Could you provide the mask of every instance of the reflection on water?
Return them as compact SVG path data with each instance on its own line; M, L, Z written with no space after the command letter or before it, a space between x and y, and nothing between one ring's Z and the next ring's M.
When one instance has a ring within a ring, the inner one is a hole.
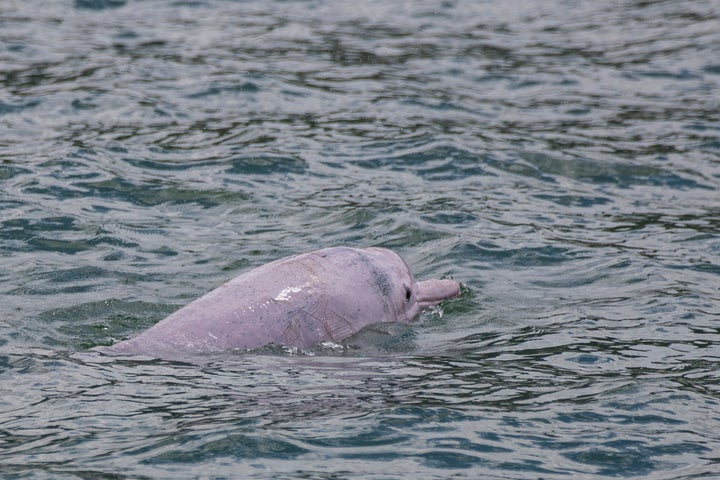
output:
M716 475L720 293L720 63L712 53L720 42L719 11L711 1L595 3L539 2L271 2L83 0L36 7L33 2L0 4L0 386L0 469L7 478L215 477L306 478L588 477L711 478ZM419 278L449 275L466 284L462 296L409 327L371 328L342 344L298 352L275 347L248 355L232 353L187 364L104 357L87 349L133 335L240 272L288 254L339 244L387 246L401 252Z

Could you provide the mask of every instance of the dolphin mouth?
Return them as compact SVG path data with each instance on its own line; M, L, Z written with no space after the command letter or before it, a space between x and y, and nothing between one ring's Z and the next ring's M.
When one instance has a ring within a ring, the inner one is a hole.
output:
M444 300L458 296L460 293L460 284L454 280L444 279L441 280L435 279L421 281L416 283L416 296L418 304L421 309L436 305Z

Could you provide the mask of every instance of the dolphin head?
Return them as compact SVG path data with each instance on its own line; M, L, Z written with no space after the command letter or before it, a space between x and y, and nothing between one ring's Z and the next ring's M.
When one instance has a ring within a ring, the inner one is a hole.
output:
M374 277L387 302L396 321L411 321L424 310L445 300L460 295L460 284L454 280L444 279L433 279L422 281L416 281L405 261L396 253L387 249L374 247L364 249L373 258L378 272Z

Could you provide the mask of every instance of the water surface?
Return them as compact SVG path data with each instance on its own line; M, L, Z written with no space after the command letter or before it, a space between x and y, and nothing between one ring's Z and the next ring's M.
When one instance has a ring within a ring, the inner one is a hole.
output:
M720 9L714 1L431 2L78 0L4 3L0 8L0 469L3 478L363 478L640 478L647 479L716 478L720 469L720 141ZM402 253L419 278L451 276L466 285L462 296L407 327L389 326L367 330L341 345L298 351L276 348L208 357L195 364L104 357L89 349L137 334L180 306L251 267L286 255L334 245L385 246Z

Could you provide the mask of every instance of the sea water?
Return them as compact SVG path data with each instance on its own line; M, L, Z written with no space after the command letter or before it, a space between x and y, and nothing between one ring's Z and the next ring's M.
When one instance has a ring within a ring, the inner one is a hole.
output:
M48 2L0 2L0 475L3 479L188 478L419 479L720 478L720 7L716 1L378 1L68 0ZM419 278L452 277L464 284L462 296L406 325L377 325L343 342L302 351L278 347L208 356L194 364L98 355L90 348L134 336L176 309L248 269L283 256L334 245L381 246L399 251Z

